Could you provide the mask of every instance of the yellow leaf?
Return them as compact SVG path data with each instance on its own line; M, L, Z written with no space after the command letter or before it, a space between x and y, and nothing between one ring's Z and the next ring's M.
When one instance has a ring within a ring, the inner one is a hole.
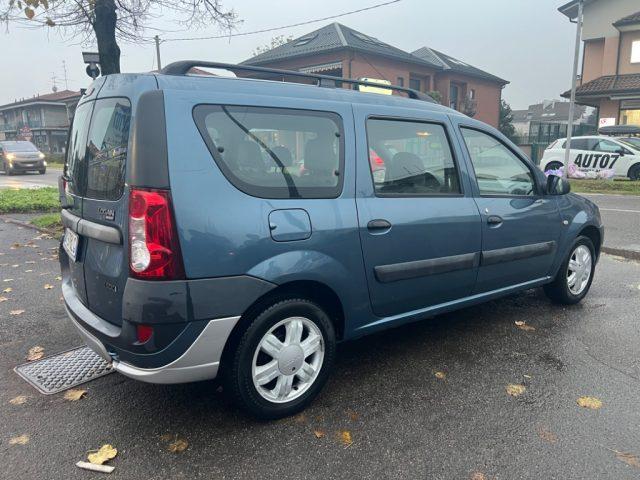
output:
M12 310L9 312L10 314L15 316L20 315L26 311L23 309L18 309L16 310Z
M322 430L317 429L313 431L315 432L314 433L315 437L319 439L325 437L325 432Z
M87 456L89 462L97 465L101 465L107 461L114 458L117 454L117 450L109 444L105 444L98 450L91 453Z
M535 331L535 327L528 325L523 321L515 321L515 325L519 328L524 331Z
M62 277L60 276L56 276L56 280L60 281L61 279L62 281Z
M84 397L86 394L86 390L80 389L70 389L65 393L64 398L69 401L77 401Z
M347 413L351 421L356 421L359 419L359 415L358 413L351 409L347 409L346 413Z
M25 434L24 434L17 437L14 437L9 440L9 444L12 445L24 445L28 443L29 441L29 436Z
M180 453L184 451L188 448L188 443L186 440L177 438L175 440L168 445L168 450L173 453Z
M577 404L581 407L595 410L602 407L602 401L595 397L587 396L583 396L577 399Z
M446 378L446 373L441 371L436 371L434 375L435 375L436 378L441 380Z
M3 296L0 296L0 303L7 301L8 301L8 298Z
M615 451L617 459L626 463L631 466L636 468L640 468L640 460L637 456L630 453L624 452L619 452Z
M346 430L343 430L339 432L340 439L343 444L347 447L348 447L353 443L352 436L350 432Z
M10 287L5 288L2 292L4 293L8 293L12 292L12 288Z
M28 361L32 361L39 360L44 354L44 348L40 346L33 346L28 352L28 354L26 358Z
M44 287L45 290L49 290L54 288L53 285L47 284L45 284Z
M481 472L475 471L477 472L473 472L470 477L470 480L486 480L487 478L485 474Z
M524 393L526 389L524 385L518 384L508 384L506 388L506 392L510 395L514 397L518 397Z
M11 403L13 405L21 405L27 402L27 396L23 395L19 395L19 396L13 398L8 402Z
M35 13L34 10L29 7L24 8L24 12L27 18L30 20L34 17Z

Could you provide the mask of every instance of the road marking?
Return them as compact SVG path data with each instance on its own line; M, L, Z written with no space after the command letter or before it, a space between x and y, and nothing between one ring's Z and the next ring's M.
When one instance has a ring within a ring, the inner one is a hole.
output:
M619 212L630 213L640 213L640 210L635 210L617 209L613 209L601 208L598 210L603 211Z

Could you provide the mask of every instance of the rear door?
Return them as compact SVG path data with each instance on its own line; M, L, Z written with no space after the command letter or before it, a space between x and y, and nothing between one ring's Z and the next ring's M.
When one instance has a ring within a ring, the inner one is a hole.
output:
M357 204L359 228L372 310L379 317L388 317L422 309L470 295L475 284L481 244L480 216L472 197L466 171L460 168L460 152L451 140L450 123L445 115L429 112L370 105L354 105L355 120L359 132L357 166Z

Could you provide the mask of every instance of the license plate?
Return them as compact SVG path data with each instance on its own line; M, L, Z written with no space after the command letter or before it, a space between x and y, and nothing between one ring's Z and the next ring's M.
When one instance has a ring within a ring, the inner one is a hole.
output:
M77 234L73 231L66 227L63 242L63 247L66 252L70 258L74 261L76 261L78 245L79 238Z

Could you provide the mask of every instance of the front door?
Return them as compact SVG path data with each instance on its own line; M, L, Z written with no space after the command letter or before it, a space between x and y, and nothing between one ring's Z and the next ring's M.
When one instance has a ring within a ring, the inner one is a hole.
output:
M359 228L372 310L377 317L388 317L418 310L470 295L474 287L480 253L481 224L477 208L470 193L470 184L464 170L460 168L460 152L451 142L451 125L446 115L386 107L363 106L354 106L355 121L359 132L357 159L357 203Z
M548 276L555 256L561 231L561 219L555 198L544 194L533 172L534 166L518 155L499 139L488 132L481 129L463 127L459 129L476 179L476 202L482 218L482 258L479 270L475 293L482 293L543 279Z

